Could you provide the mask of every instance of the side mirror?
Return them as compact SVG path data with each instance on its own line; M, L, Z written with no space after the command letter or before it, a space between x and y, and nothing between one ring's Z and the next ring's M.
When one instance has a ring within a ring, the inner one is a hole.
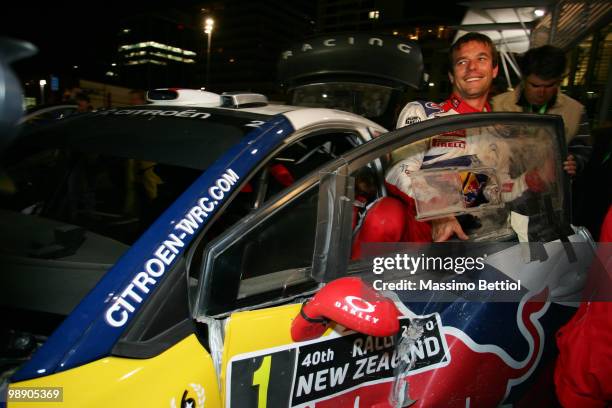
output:
M395 335L399 330L399 323L398 318L401 314L392 300L375 291L358 278L346 277L332 281L323 288L310 300L304 304L292 324L291 333L293 341L304 341L320 337L328 327L331 321L336 322L349 329L369 335L380 337Z
M18 60L35 54L37 50L35 46L27 42L1 37L0 38L0 152L12 141L16 133L16 125L23 113L23 92L20 83L15 74L10 67L9 64Z

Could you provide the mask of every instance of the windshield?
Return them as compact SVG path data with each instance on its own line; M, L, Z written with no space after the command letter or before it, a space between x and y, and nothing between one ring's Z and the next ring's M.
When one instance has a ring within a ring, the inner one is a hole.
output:
M106 111L71 117L46 126L24 127L19 143L6 152L0 172L0 257L3 267L0 277L0 306L66 315L118 259L183 191L212 163L230 147L237 143L253 127L245 126L254 120L253 115L241 117L214 110L202 111L184 108L158 108L154 110L142 108ZM176 115L187 111L183 118ZM142 115L151 111L156 115ZM168 112L174 116L159 115Z
M25 127L22 141L10 151L3 160L2 191L4 198L0 207L21 214L66 223L120 242L129 245L209 166L229 148L235 144L252 128L247 126L250 118L238 118L217 112L178 108L171 110L145 108L104 111L62 121L42 128ZM47 258L61 258L63 254L45 254ZM29 253L25 248L16 251L22 255ZM185 117L175 116L187 112Z
M392 88L384 86L372 84L346 83L322 83L302 86L295 89L291 103L292 105L314 107L334 108L358 114L369 118L373 118L381 116L385 113L392 93Z

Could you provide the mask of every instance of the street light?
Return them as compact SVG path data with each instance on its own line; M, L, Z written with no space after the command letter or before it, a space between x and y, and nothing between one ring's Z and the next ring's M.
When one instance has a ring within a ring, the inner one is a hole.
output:
M209 88L210 69L211 39L214 26L214 20L211 18L206 18L205 22L204 32L207 34L207 52L206 75L206 87Z
M44 104L44 89L47 83L48 82L44 79L42 79L39 81L40 89L41 105Z

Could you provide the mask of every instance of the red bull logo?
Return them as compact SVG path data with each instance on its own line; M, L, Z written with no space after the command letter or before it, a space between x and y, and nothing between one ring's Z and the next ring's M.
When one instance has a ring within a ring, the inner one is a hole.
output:
M462 184L462 191L466 207L475 207L485 201L482 196L482 192L488 180L488 176L472 172L461 172L460 176Z
M477 407L498 407L508 396L513 386L520 384L531 376L542 356L545 335L539 319L548 309L550 303L546 301L548 294L548 288L536 294L530 293L520 304L517 311L516 322L521 333L529 346L528 355L520 361L513 358L502 348L493 344L478 344L465 333L457 328L444 326L443 330L451 358L446 365L423 371L410 372L406 380L410 397L417 401L410 407L443 407L454 408ZM388 400L392 387L392 382L387 378L368 385L311 405L317 408L360 407L391 408Z

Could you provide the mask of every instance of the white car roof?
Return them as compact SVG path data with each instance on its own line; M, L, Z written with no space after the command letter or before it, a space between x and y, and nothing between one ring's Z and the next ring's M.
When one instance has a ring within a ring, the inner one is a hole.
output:
M176 106L191 107L212 108L237 112L245 112L272 116L278 114L284 114L290 121L296 130L314 124L324 122L329 122L358 124L365 127L370 128L380 133L387 132L385 128L370 120L352 113L339 110L324 108L313 108L267 103L265 96L258 94L250 94L230 93L221 95L199 90L175 89L177 90L161 89L155 91L172 92L177 96L174 100L150 99L156 106ZM264 103L241 107L219 106L222 97L250 97L258 101L264 101Z
M317 123L324 122L351 123L355 124L356 123L366 127L371 128L379 132L383 133L387 131L385 128L370 120L358 115L348 112L333 109L321 108L311 108L299 107L294 110L283 113L291 122L296 130Z

